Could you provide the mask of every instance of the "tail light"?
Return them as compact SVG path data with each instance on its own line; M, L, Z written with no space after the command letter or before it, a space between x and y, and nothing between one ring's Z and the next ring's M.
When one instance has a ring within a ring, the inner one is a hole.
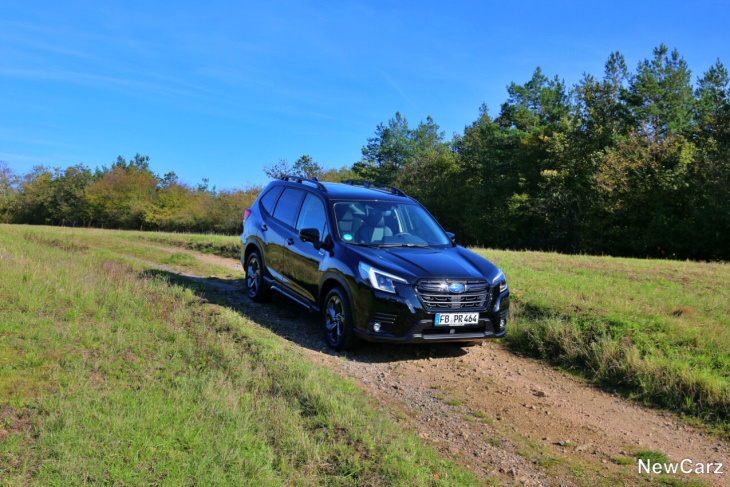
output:
M251 209L246 209L244 213L243 220L244 225L246 221L251 214Z

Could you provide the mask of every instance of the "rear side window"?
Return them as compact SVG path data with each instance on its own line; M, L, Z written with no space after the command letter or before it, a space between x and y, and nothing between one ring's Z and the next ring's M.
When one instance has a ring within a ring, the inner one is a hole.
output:
M299 230L306 228L315 228L319 231L321 239L324 237L324 230L326 221L324 205L320 199L311 193L307 193L302 209L300 213L296 227Z
M283 192L276 205L273 215L275 218L288 225L294 227L301 203L304 196L304 192L298 189L286 188Z
M273 214L273 210L277 200L283 189L281 186L274 186L262 197L261 202L265 209L269 214Z

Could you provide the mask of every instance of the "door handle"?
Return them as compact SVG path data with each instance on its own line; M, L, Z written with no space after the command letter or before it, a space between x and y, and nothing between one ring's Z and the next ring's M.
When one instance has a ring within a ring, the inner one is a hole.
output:
M287 244L289 245L293 245L294 243L294 239L291 237L287 239Z
M261 230L263 231L267 231L267 229L268 229L266 224L262 224L260 227Z

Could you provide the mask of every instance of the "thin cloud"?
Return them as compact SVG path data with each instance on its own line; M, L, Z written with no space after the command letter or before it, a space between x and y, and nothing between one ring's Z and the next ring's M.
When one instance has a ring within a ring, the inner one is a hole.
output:
M379 72L393 89L408 103L414 108L421 111L420 106L411 99L400 87L390 75L380 69Z

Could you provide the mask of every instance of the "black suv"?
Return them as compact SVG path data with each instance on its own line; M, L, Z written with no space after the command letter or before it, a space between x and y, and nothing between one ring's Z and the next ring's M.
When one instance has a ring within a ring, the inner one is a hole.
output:
M338 350L350 348L360 339L379 342L470 342L504 335L509 305L509 292L504 274L489 261L454 243L454 235L446 232L422 205L395 187L359 180L349 180L342 183L326 183L294 176L286 176L268 185L251 208L245 211L241 256L246 276L248 296L255 301L263 301L273 289L320 315L325 338L331 347Z

